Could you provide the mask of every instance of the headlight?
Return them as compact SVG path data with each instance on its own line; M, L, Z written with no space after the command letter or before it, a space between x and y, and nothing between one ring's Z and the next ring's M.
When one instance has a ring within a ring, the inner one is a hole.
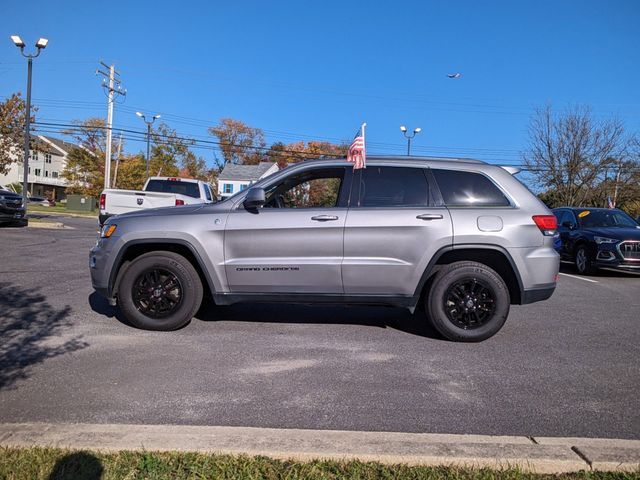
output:
M594 236L594 241L598 244L609 244L616 243L620 240L616 239L608 238L606 237Z
M117 225L113 224L109 224L103 226L100 232L100 237L103 238L108 238L116 231Z

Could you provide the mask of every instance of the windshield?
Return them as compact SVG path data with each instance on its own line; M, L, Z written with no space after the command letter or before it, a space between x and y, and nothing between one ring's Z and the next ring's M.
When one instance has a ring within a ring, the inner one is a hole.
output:
M199 188L197 183L172 180L150 180L146 188L146 191L154 192L178 194L195 198L199 198L200 196Z
M616 210L590 210L586 209L577 213L579 223L582 228L615 227L624 228L637 227L638 225L632 218L622 211Z

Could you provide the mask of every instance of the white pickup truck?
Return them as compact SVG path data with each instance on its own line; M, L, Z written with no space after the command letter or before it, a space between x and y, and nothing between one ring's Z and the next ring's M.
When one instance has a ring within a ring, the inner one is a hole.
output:
M198 180L173 177L149 177L146 182L142 191L115 189L107 189L102 192L99 199L99 219L101 226L111 216L143 209L205 203L213 203L217 201L212 188L208 183Z

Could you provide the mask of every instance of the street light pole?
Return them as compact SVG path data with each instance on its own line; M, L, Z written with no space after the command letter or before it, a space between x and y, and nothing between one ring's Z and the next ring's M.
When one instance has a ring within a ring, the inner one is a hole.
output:
M148 121L143 113L139 112L135 112L137 116L143 119L143 120L147 126L147 143L146 166L146 175L148 180L150 173L150 142L151 128L156 119L160 118L162 115L157 114L152 117L151 121Z
M409 134L408 135L406 126L402 125L401 124L400 129L404 135L407 140L407 156L410 156L411 142L411 141L416 135L417 134L421 132L421 128L419 127L415 128L412 133L413 134Z
M12 35L11 39L15 45L19 48L21 53L28 61L27 89L26 96L26 113L25 124L24 147L23 178L23 186L22 190L23 204L26 215L28 200L28 169L30 145L31 90L32 82L32 60L40 55L41 50L47 46L48 40L44 38L40 38L36 43L37 50L35 54L25 54L24 51L25 44L18 35Z

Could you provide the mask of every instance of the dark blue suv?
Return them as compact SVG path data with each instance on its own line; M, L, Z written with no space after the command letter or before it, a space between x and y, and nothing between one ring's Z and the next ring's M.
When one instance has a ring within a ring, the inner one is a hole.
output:
M626 213L618 209L596 208L584 207L580 208L572 207L553 208L553 213L557 217L558 229L561 244L559 250L562 259L574 262L579 273L584 274L591 274L599 267L604 267L640 271L640 225Z

